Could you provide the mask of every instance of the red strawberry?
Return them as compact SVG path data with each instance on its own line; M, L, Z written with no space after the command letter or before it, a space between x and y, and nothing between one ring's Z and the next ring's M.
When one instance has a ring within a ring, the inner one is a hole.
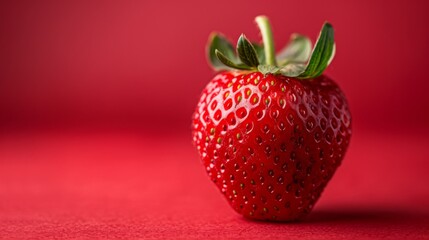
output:
M235 210L246 217L257 219L284 221L297 219L310 212L328 182L341 162L348 146L351 135L351 118L345 97L337 85L330 79L322 74L331 61L335 49L332 26L328 23L324 24L314 49L311 52L311 42L304 36L294 35L289 45L275 58L270 26L266 17L260 16L256 20L261 30L265 46L250 43L242 34L237 45L238 60L231 44L223 37L217 34L212 35L208 50L210 62L216 70L223 70L205 87L194 115L193 126L193 139L209 176L225 196Z

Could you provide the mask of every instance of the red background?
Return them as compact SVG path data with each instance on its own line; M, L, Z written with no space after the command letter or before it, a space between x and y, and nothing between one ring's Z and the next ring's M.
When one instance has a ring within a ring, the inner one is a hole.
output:
M426 93L429 86L426 56L429 56L428 4L424 1L263 1L192 1L2 1L0 5L0 238L57 236L63 238L104 236L143 237L225 237L227 233L239 237L272 237L282 233L287 237L368 238L393 237L414 237L429 238L428 219L428 142L429 100ZM222 32L235 41L242 32L252 39L260 39L253 18L261 13L270 16L278 49L287 42L291 33L298 32L316 38L323 21L329 20L336 30L337 55L326 73L339 83L348 98L353 116L354 135L346 159L308 220L298 225L276 225L248 222L235 215L205 176L196 154L190 143L190 119L201 90L214 74L206 64L204 50L208 35L214 30Z

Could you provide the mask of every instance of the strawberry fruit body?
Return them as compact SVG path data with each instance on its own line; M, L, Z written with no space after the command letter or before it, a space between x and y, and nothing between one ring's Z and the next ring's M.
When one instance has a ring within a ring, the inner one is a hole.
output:
M351 117L345 97L335 82L322 74L334 55L333 30L329 23L325 23L314 49L311 52L311 42L304 36L294 35L289 45L275 59L269 23L266 17L260 16L257 21L263 35L264 45L250 43L242 34L237 45L238 59L230 43L222 35L215 34L211 36L208 49L209 59L214 68L220 71L204 89L193 117L193 141L209 176L234 209L245 217L262 220L285 221L296 220L309 213L344 157L351 135ZM284 63L279 67L275 62Z

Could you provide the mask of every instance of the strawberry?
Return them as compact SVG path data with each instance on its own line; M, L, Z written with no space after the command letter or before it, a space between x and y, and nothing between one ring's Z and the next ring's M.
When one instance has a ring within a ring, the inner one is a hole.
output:
M294 33L289 44L275 57L271 29L268 19L262 15L255 19L262 33L263 44L252 43L242 34L238 41L236 52L229 41L217 32L211 35L207 51L209 61L215 70L220 72L208 84L203 91L193 118L193 140L209 176L236 211L246 217L260 220L289 221L298 219L310 212L324 189L343 159L351 137L351 118L346 99L337 84L323 73L333 58L335 51L333 28L329 23L325 23L313 50L310 39Z

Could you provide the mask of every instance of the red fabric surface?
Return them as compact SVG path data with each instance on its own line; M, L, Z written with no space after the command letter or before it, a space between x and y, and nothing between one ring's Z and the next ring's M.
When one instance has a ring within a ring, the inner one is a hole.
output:
M429 198L428 151L429 141L424 134L379 134L357 131L345 160L334 177L311 214L301 222L291 223L274 223L249 221L236 214L208 178L187 135L156 137L145 134L125 132L72 132L35 131L3 134L0 138L0 239L77 239L195 238L292 239L429 239Z

